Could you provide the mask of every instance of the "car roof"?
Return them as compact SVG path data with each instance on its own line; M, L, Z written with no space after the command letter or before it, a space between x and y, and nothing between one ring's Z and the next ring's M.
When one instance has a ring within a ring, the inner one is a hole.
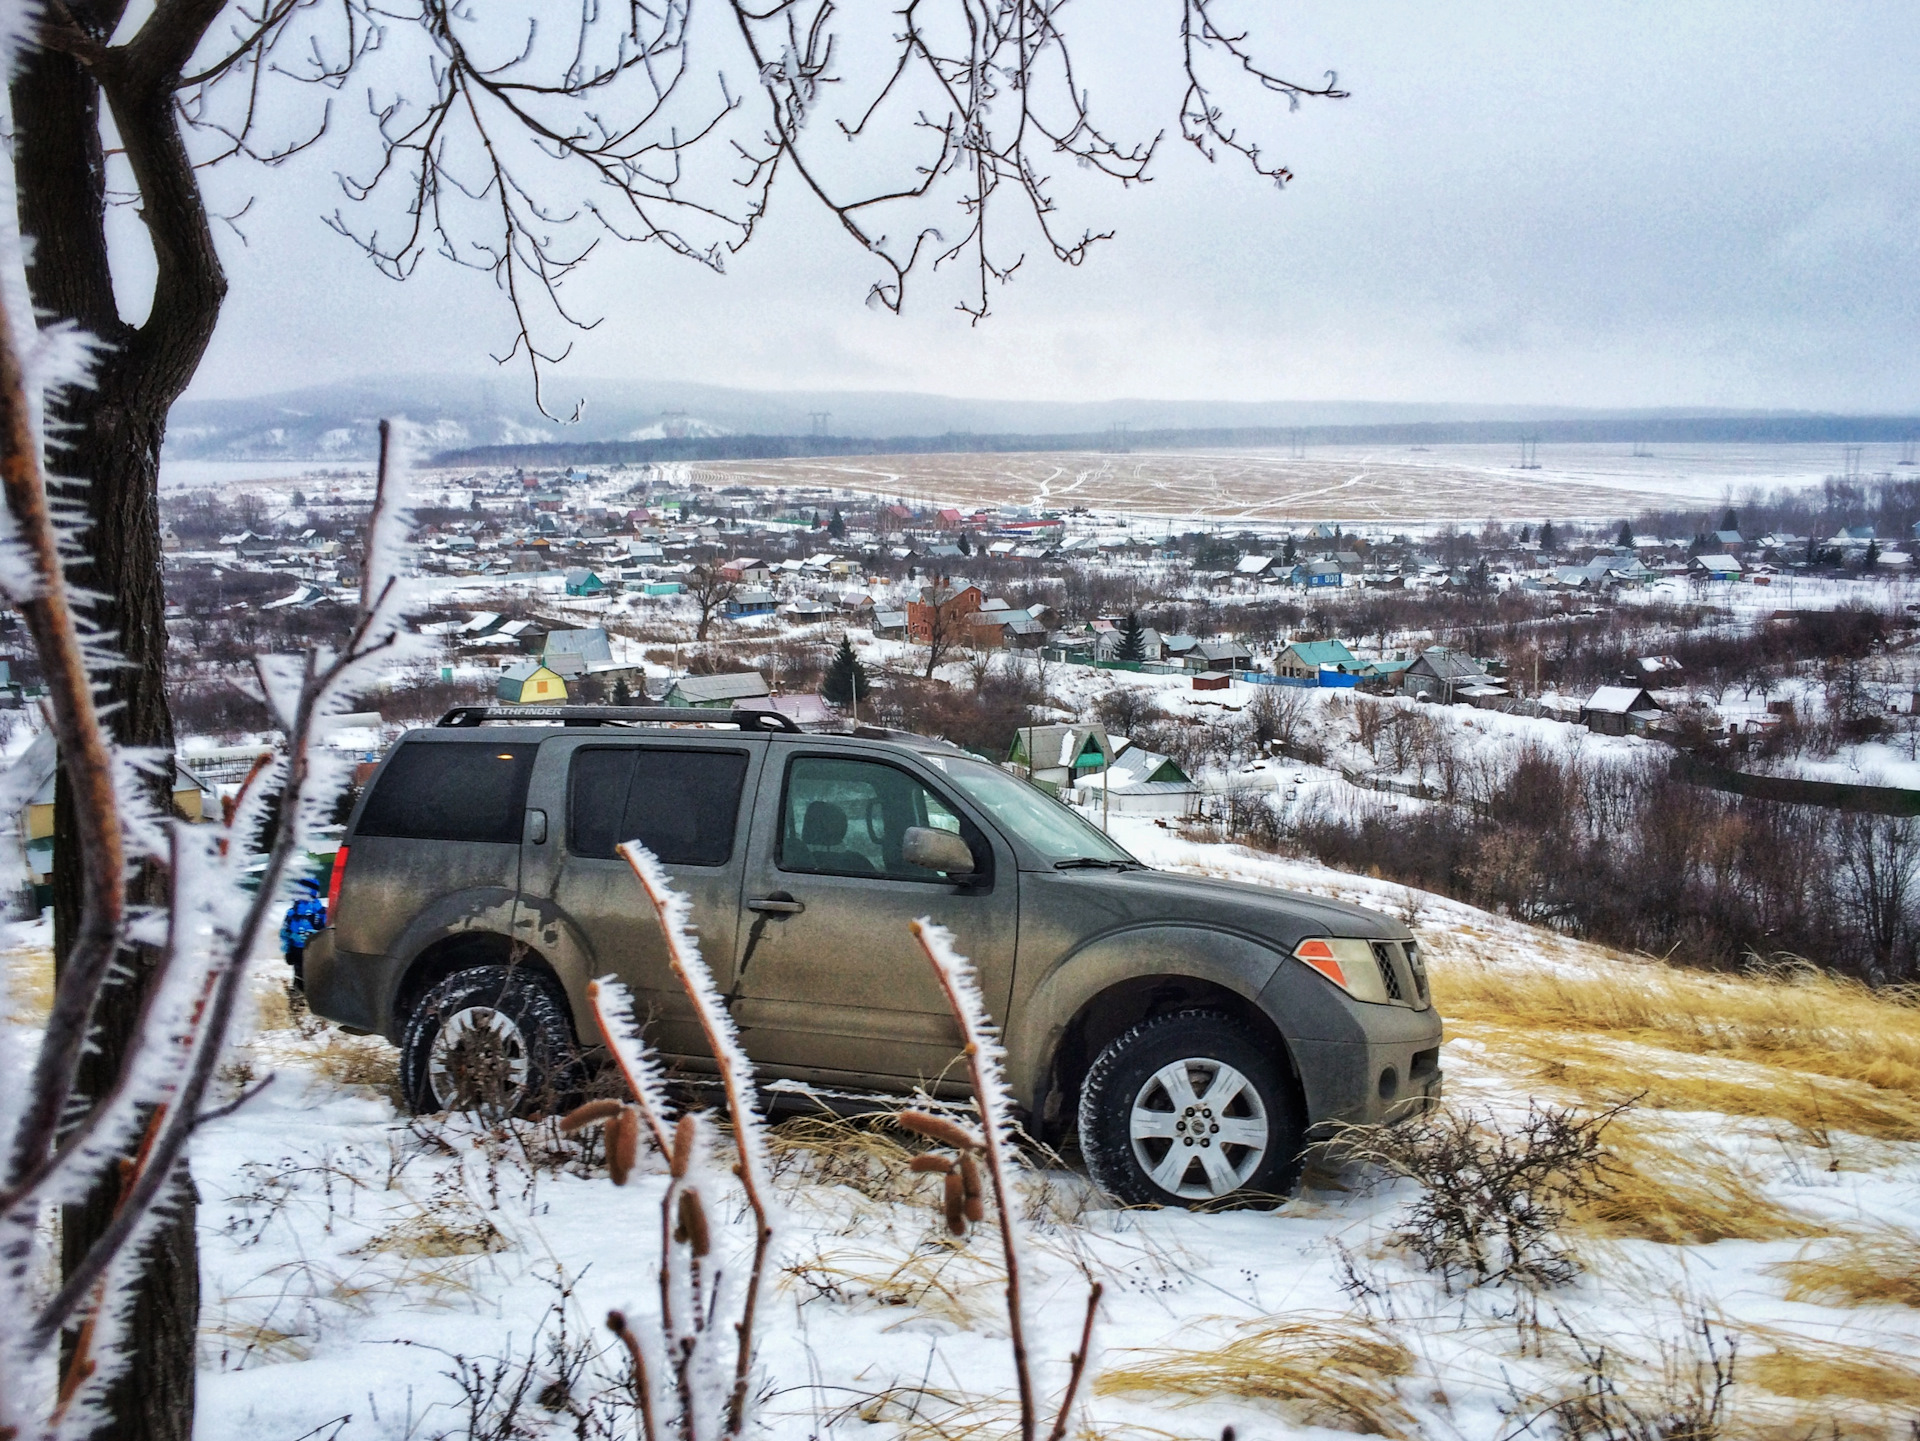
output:
M664 736L690 729L735 731L760 737L782 736L820 743L881 742L928 754L973 754L943 739L891 728L862 724L838 731L805 731L782 713L761 708L723 710L696 708L514 705L457 707L447 712L430 730L436 738L492 740L523 733L529 727L639 736Z

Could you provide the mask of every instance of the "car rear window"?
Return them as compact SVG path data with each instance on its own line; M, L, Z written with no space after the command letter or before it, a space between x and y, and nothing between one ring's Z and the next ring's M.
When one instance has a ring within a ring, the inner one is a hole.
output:
M381 773L355 832L361 836L519 844L529 778L538 749L537 744L418 743L401 746Z
M613 858L618 843L637 839L667 865L723 865L731 858L748 759L745 753L704 749L684 750L629 747L586 747L574 752L570 775L568 847L576 857Z

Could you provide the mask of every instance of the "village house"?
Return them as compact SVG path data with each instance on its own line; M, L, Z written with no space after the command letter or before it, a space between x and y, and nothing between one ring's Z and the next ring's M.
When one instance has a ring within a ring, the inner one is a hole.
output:
M1454 703L1463 689L1493 686L1495 682L1486 673L1478 661L1462 652L1437 646L1427 648L1401 674L1402 693L1417 697L1423 696L1446 703Z
M699 676L684 676L673 681L661 698L661 705L675 708L732 709L737 702L767 698L770 694L770 689L764 677L757 671Z
M1105 769L1115 753L1104 726L1097 724L1075 725L1059 724L1018 728L1009 753L1009 762L1023 769L1030 780L1053 791L1069 789L1084 776Z
M1361 663L1344 644L1337 640L1297 641L1288 644L1276 657L1273 668L1275 674L1287 679L1318 684L1321 666L1330 666L1340 673L1358 672Z
M1170 757L1130 746L1123 749L1103 772L1090 772L1074 784L1075 799L1082 805L1097 807L1110 814L1131 815L1182 816L1196 811L1203 792Z
M1646 688L1639 686L1600 686L1580 707L1580 721L1596 734L1623 735L1644 729L1646 724L1660 715L1660 707Z
M558 673L536 660L525 660L507 667L502 671L496 686L496 698L509 703L560 704L568 699L567 683Z
M723 611L726 617L736 619L775 614L776 600L773 591L756 587L739 590L725 601Z
M541 661L555 673L566 678L576 678L589 672L613 665L609 635L603 627L549 631L541 649Z
M961 621L983 608L985 598L977 586L969 585L956 590L938 586L923 588L920 599L908 601L906 629L908 638L921 645L930 643L936 615L949 625Z

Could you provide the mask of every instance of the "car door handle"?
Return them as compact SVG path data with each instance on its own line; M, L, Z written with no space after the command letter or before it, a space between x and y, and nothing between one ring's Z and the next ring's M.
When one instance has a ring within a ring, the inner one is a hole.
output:
M767 897L749 900L745 903L748 910L768 914L787 915L803 913L806 908L804 902L795 899L785 892L777 892Z

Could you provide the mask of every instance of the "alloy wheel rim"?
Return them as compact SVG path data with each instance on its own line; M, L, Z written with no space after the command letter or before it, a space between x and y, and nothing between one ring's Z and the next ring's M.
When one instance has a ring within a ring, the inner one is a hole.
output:
M1129 1134L1133 1154L1142 1171L1159 1189L1185 1200L1214 1200L1241 1188L1260 1167L1270 1144L1270 1129L1264 1103L1250 1079L1231 1065L1213 1058L1191 1057L1161 1067L1141 1085L1130 1107Z
M436 1034L429 1054L428 1079L437 1105L447 1109L467 1107L487 1112L509 1112L523 1095L530 1071L529 1048L524 1034L514 1019L490 1006L476 1005L461 1009L443 1021Z

